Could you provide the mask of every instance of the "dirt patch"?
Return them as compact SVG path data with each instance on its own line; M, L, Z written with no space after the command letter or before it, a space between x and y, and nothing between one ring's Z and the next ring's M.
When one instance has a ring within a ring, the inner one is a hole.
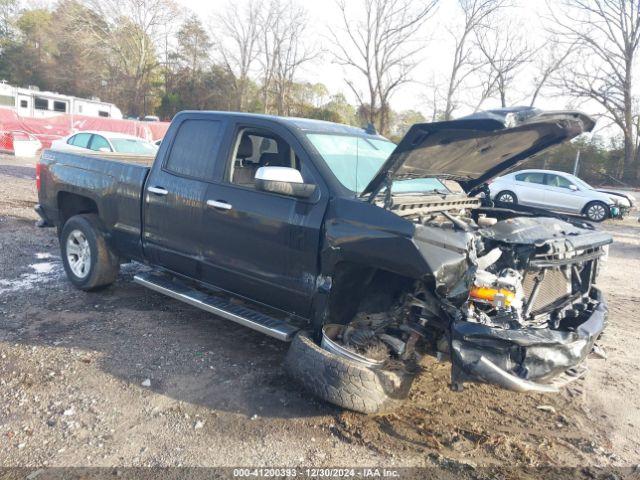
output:
M640 462L640 405L638 365L640 297L635 289L640 268L640 226L634 218L602 225L616 237L601 284L610 302L611 320L602 344L609 354L607 360L589 359L589 376L558 395L516 394L485 385L468 385L461 394L449 391L449 366L425 358L423 374L416 383L405 408L392 415L369 417L339 410L315 400L289 381L281 367L287 345L144 289L130 281L141 265L124 266L116 284L98 293L86 293L73 289L62 272L54 230L34 228L35 189L27 171L0 168L0 445L0 466L274 466L435 466L473 478L475 470L486 465L496 468L555 466L586 468L611 465L632 466ZM11 165L12 160L0 159L0 165Z

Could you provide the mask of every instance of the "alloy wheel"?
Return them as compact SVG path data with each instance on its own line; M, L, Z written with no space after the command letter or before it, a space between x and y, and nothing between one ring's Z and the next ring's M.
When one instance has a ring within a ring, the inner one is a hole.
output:
M512 194L508 193L503 193L499 196L498 200L499 202L504 203L515 203L515 200Z
M591 220L599 222L605 219L606 215L606 211L604 206L597 203L590 206L587 211L587 215Z
M66 255L69 266L74 275L79 278L84 278L89 274L91 263L91 251L89 241L81 230L73 230L67 238L66 247Z

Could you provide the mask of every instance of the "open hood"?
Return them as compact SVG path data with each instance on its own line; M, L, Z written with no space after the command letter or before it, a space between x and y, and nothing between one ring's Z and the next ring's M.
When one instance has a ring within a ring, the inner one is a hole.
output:
M376 195L389 181L412 178L429 177L452 178L458 180L464 189L468 192L492 178L553 146L572 139L581 133L591 131L595 124L594 120L585 114L573 111L557 111L547 112L525 106L509 109L494 110L478 113L452 121L418 124L413 125L362 193Z

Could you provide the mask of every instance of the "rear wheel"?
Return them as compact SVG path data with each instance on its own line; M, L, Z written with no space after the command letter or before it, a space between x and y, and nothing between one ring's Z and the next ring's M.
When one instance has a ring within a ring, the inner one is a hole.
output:
M318 346L306 332L301 332L294 339L286 357L285 366L290 375L307 390L323 400L347 409L363 413L371 414L388 412L400 406L407 397L417 372L409 372L404 369L392 370L370 367L328 351Z
M516 194L510 191L502 191L495 196L495 201L499 203L508 204L514 204L514 205L518 203L518 200Z
M601 222L610 216L609 207L602 202L596 201L588 204L585 208L584 212L588 219L594 222Z
M117 257L108 247L101 231L98 217L94 214L84 214L71 217L64 225L60 234L60 242L63 264L67 276L73 285L82 290L92 290L109 285L116 280L119 269L119 261Z

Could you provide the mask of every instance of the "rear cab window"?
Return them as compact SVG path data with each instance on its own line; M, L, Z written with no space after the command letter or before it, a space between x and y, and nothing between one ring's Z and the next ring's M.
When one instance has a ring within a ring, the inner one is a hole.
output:
M183 121L178 130L163 168L169 173L201 180L212 180L213 178L216 159L219 152L224 131L224 126L222 122L217 120L207 120L194 119Z

